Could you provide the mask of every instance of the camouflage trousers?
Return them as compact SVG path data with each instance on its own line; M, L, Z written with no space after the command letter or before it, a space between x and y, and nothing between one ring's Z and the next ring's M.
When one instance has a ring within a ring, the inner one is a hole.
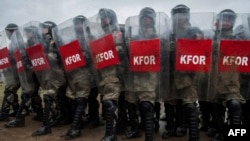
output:
M91 77L89 70L87 68L83 68L81 69L73 71L75 72L68 73L68 85L66 93L66 96L72 99L79 98L79 97L88 98L91 88L91 80L90 75Z
M154 103L155 102L156 94L154 91L141 91L137 92L127 92L127 94L125 96L126 100L131 103L135 103L139 101L137 100L142 101L148 101L152 103Z

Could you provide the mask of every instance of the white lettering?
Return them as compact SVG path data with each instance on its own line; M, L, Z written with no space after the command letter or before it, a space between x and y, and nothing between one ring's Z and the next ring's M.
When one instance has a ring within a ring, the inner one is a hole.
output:
M233 129L230 129L229 134L228 132L228 136L234 136L234 132Z
M70 64L75 63L81 61L80 55L79 54L75 54L75 55L70 56L65 59L66 66L67 65L72 65Z
M23 65L22 66L22 61L18 61L16 64L16 65L18 69L22 67Z
M155 65L156 64L155 60L155 56L153 55L149 56L134 56L133 61L134 59L133 64L136 65Z
M9 63L9 61L7 57L0 59L0 65L3 65Z
M97 54L96 57L96 62L99 63L106 60L110 60L110 59L114 58L113 51L112 50L108 50L108 51L101 53Z
M32 59L31 62L34 67L44 65L45 63L44 57L43 59L42 57L40 58Z
M206 57L205 56L191 55L181 55L180 60L180 64L187 64L202 65L206 65L205 61L206 59Z
M233 65L244 66L248 66L248 57L234 56L223 56L223 62L222 60L223 65Z
M243 135L246 134L246 129L241 129L241 136L245 136Z

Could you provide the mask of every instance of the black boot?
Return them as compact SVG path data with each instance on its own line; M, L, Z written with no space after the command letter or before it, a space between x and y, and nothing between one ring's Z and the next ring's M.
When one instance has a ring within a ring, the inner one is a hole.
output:
M222 141L224 140L223 131L224 123L225 107L223 105L219 104L217 104L213 103L212 106L212 118L213 118L215 123L215 127L216 133L213 138L213 141Z
M144 102L141 102L140 106L145 118L145 141L154 141L154 127L155 129L154 125L155 127L154 120L154 116L155 112L154 111L154 107L152 103L146 101L142 101Z
M105 116L106 122L105 129L106 127L105 131L105 135L102 139L102 141L117 141L117 137L115 131L115 121L116 123L115 119L117 118L115 112L116 114L117 107L117 103L115 101L111 100L105 100L104 102L103 100L103 104L105 109Z
M177 126L176 131L176 136L178 137L182 137L186 135L187 134L187 130L185 118L185 113L184 115L182 101L180 100L178 100L178 102L176 106L176 116L175 114L176 120L176 128Z
M232 100L228 101L227 100L226 106L227 104L229 118L230 124L231 125L239 125L241 124L242 116L242 106L239 100L235 99Z
M0 121L8 121L9 119L9 118L10 114L9 116L10 107L13 101L10 100L15 98L14 97L14 96L12 92L5 89L4 93L3 102L2 100L2 105L0 113Z
M117 134L121 134L121 135L125 133L126 131L128 120L127 113L126 104L127 106L127 101L125 99L125 93L126 92L122 91L119 96L118 107L118 118L116 128L116 132Z
M97 99L98 95L98 90L95 86L95 88L92 88L90 92L90 94L88 98L88 108L89 106L88 111L88 126L90 129L97 128L99 125L100 127L99 112L99 103Z
M137 105L132 103L128 103L127 106L129 116L129 120L130 130L126 131L126 132L123 138L125 139L136 138L142 136L140 135L139 122L137 112Z
M18 111L16 115L16 118L13 120L6 123L5 122L5 127L8 128L23 127L25 124L25 114L22 114L23 111L28 104L30 100L30 95L28 94L23 93L21 96L21 103L19 107Z
M158 132L160 127L159 120L160 122L160 110L161 104L162 103L158 102L153 103L156 105L154 105L155 115L155 132Z
M9 114L11 117L15 117L18 111L19 107L18 99L18 95L16 93L12 95L14 95L14 100L12 104L11 103L13 111Z
M41 100L41 98L38 94L34 94L31 99L31 105L33 110L36 114L32 119L32 120L41 121L42 121L43 115L42 98Z
M68 140L73 139L80 136L81 132L82 117L84 110L86 107L87 103L87 99L85 98L78 98L76 99L77 105L74 117L73 123L71 125L70 129L68 131L65 136L65 140Z
M175 110L175 106L171 105L167 103L164 103L166 118L167 125L165 127L166 131L164 131L162 135L162 139L167 139L171 137L175 136L176 129L175 124L174 114Z
M189 141L199 141L199 116L198 109L195 104L196 103L188 103L184 105L185 114L188 121L189 133Z
M199 101L201 114L202 122L202 124L200 130L203 131L208 131L208 130L210 123L210 115L209 108L210 110L209 103L210 102L203 101Z
M44 102L45 104L43 116L43 122L41 127L34 132L33 131L32 136L39 136L44 135L51 134L52 130L51 132L51 128L49 120L50 114L52 110L53 112L52 107L52 105L55 104L55 100L50 96L48 95L44 95Z

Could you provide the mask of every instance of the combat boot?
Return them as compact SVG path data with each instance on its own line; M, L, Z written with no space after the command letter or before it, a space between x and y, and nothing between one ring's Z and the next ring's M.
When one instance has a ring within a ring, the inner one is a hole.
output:
M86 107L87 103L87 99L85 98L78 98L76 99L77 105L74 117L73 122L71 125L70 129L68 131L65 136L65 140L70 140L80 136L81 132L82 117L84 110Z
M145 118L145 141L154 141L154 129L155 131L154 126L155 126L154 121L154 108L152 103L146 101L142 101L140 105Z
M55 102L52 97L48 95L44 95L44 102L45 104L43 116L43 122L41 127L36 130L36 131L32 133L32 136L40 136L50 134L52 133L51 128L49 121L50 113L52 110L51 108L54 102Z
M106 121L105 130L105 135L102 139L102 141L117 141L117 137L115 131L115 125L116 113L115 115L117 108L117 103L115 101L111 100L106 100L102 102L104 103L103 104L105 109L105 117Z
M124 137L122 138L126 139L135 138L142 136L140 135L139 122L137 112L137 105L132 103L128 103L127 105L129 117L129 120L130 130L126 131Z
M222 141L224 140L223 131L224 123L225 107L222 105L221 104L217 104L213 103L212 106L212 116L214 120L215 124L216 133L213 138L213 141Z
M30 99L30 95L25 93L24 92L21 96L21 103L19 107L18 111L16 115L16 118L15 119L10 121L6 123L5 122L5 127L8 128L22 127L25 126L25 114L23 114L23 111L25 108Z
M164 103L165 110L166 120L167 123L165 127L166 131L164 131L162 135L162 139L167 139L171 137L175 136L176 129L175 124L174 114L175 110L175 106L168 104L169 103Z
M186 125L185 116L183 110L183 106L181 101L180 99L176 106L176 128L177 126L176 131L176 133L175 133L177 137L182 137L186 135L187 133L187 129Z
M16 94L14 94L14 100L12 104L11 103L13 111L9 114L11 117L15 117L18 111L19 107L18 99L18 95Z
M189 141L199 141L199 116L198 109L195 104L196 103L188 103L184 105L185 114L188 121L189 133Z

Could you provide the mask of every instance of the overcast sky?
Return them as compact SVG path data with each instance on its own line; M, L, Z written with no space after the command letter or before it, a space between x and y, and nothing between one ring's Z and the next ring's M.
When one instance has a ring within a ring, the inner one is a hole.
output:
M125 23L126 18L130 16L137 15L142 8L148 6L154 8L156 12L164 12L170 15L171 8L172 8L178 4L184 4L190 7L192 12L220 12L221 10L229 8L233 10L237 13L250 13L250 0L0 0L0 31L4 30L5 26L9 23L15 23L20 26L30 21L34 20L42 22L49 20L54 21L57 25L68 19L80 14L85 16L90 17L96 14L100 8L110 8L114 10L117 14L119 23Z

